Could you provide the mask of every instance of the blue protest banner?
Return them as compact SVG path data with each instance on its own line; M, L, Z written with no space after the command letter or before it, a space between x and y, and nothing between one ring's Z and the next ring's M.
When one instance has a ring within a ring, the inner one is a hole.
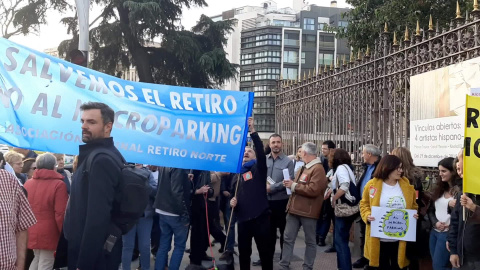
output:
M128 162L183 168L230 172L239 172L248 133L247 122L253 106L253 93L249 92L213 90L142 83L127 81L76 65L33 50L4 39L0 39L0 143L31 149L58 153L77 154L81 142L80 105L89 101L102 102L108 104L115 112L115 118L112 134L117 147Z

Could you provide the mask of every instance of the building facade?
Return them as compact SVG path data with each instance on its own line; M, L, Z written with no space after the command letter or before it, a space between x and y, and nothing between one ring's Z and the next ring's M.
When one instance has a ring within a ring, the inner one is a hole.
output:
M275 96L278 86L278 81L281 77L285 80L296 80L318 71L318 69L323 68L350 54L350 49L345 40L337 39L334 32L328 31L327 26L346 27L348 23L342 16L349 9L334 7L322 7L313 5L307 6L298 12L292 9L274 9L266 3L263 13L258 13L256 17L243 22L240 44L240 91L253 91L255 96L253 113L255 117L256 129L266 138L275 131Z

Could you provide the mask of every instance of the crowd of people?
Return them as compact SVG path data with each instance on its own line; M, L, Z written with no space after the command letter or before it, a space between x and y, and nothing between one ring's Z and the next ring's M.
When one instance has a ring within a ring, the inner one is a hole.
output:
M298 233L302 228L306 247L303 259L303 269L313 269L318 246L326 246L327 234L333 229L332 245L324 252L337 252L337 269L346 270L354 268L377 269L480 269L480 196L462 193L463 151L455 158L444 158L438 164L439 178L432 190L424 190L422 169L416 168L408 148L399 147L382 157L382 151L373 144L362 147L364 164L358 171L353 165L350 153L329 141L324 141L319 152L315 143L306 142L297 148L295 155L287 156L283 151L282 137L278 134L271 135L265 148L257 132L252 117L247 122L253 145L245 147L241 172L235 174L134 164L149 177L146 186L147 205L141 217L131 226L123 226L120 208L123 169L115 160L124 160L110 136L115 112L105 104L90 102L82 105L82 144L74 163L73 173L64 168L65 155L46 153L38 155L30 150L14 148L0 157L0 232L0 269L120 269L131 269L132 259L139 256L140 269L179 269L185 253L189 253L190 269L203 269L202 261L213 259L206 252L216 243L220 244L221 261L233 264L234 255L238 255L240 269L245 270L256 264L265 270L273 270L275 251L280 252L280 269L290 269ZM381 218L371 214L374 206L417 210L416 242L371 237L371 222ZM352 226L357 223L360 228L361 258L353 263L349 246ZM251 262L252 239L256 244L260 260ZM152 254L155 258L155 266L150 265ZM278 237L280 250L276 250ZM234 250L238 242L238 254Z

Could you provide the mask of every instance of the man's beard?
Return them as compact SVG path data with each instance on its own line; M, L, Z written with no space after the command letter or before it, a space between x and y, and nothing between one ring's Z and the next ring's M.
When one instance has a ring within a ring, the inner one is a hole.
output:
M93 138L92 133L84 131L83 133L82 131L82 141L85 143L87 143L93 140Z
M274 148L272 149L271 149L273 153L278 154L282 152L282 149L280 148L275 148L277 149Z

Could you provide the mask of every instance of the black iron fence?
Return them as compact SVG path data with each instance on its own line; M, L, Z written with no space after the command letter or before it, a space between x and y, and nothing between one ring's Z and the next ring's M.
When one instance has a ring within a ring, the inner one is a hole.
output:
M352 154L355 163L361 163L361 147L366 144L374 144L380 147L385 154L396 146L409 146L410 78L412 76L480 56L480 12L477 5L469 17L464 18L458 13L448 29L434 29L431 19L428 30L422 31L418 25L411 38L408 29L402 34L402 38L397 38L396 33L390 33L386 25L380 38L372 49L359 50L356 59L352 56L348 59L337 59L337 64L318 71L314 74L303 74L303 78L296 81L279 81L279 90L276 96L276 132L282 135L284 142L284 150L288 153L294 153L297 145L309 141L319 144L325 140L332 140ZM393 34L393 42L390 41Z

